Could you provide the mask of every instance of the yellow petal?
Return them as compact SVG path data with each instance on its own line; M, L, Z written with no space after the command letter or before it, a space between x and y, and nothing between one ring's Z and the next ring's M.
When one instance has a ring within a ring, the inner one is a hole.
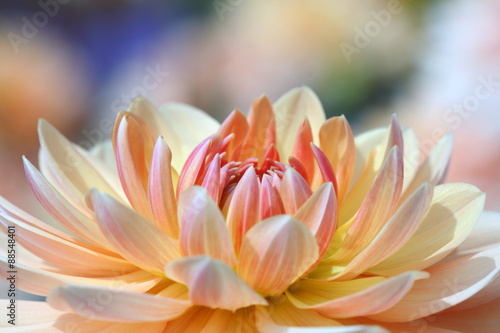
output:
M393 255L369 270L369 272L382 275L393 275L409 270L419 270L428 267L442 259L463 242L470 233L483 210L485 198L484 194L472 185L457 183L440 185L435 187L433 201L419 228L406 244Z
M282 161L287 161L292 154L295 138L299 128L303 121L307 118L311 126L312 134L315 145L319 145L319 129L325 121L325 116L323 108L316 94L308 87L301 87L290 90L277 100L274 105L276 124L276 144L280 157Z
M113 290L108 288L76 286L71 286L57 287L50 292L47 298L47 302L54 308L64 311L72 311L84 317L92 319L121 322L145 322L164 321L176 318L186 311L191 305L189 301L172 299L164 297L147 294L125 291Z
M301 281L297 290L287 291L286 295L295 306L302 309L310 309L330 318L344 318L365 316L381 312L389 309L401 300L404 295L408 293L417 279L428 277L428 274L420 272L407 272L395 277L386 279L381 277L362 278L354 280L339 282L325 282L310 280L305 280Z
M236 264L236 258L230 234L220 210L207 193L205 188L194 186L183 192L179 201L179 218L181 225L180 240L179 238L181 252L183 256L208 255L216 259L222 260L231 267Z
M238 273L252 288L265 295L277 295L281 293L315 263L318 258L318 246L315 238L306 226L301 222L286 215L280 215L261 221L248 231L243 240L239 257L239 262L236 268Z
M267 305L267 301L258 294L239 278L231 268L221 261L207 256L194 256L173 261L166 265L165 270L166 276L173 280L186 285L189 290L189 298L194 304L201 305L211 308L217 308L235 311L240 308L246 307L257 304Z

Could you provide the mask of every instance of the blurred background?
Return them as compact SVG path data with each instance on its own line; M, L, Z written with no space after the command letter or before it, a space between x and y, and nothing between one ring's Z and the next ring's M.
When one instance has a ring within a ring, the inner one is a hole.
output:
M446 0L436 1L386 0L340 1L317 0L299 1L247 0L151 1L116 0L86 1L53 0L21 1L0 0L0 195L38 216L44 214L31 195L24 177L21 154L36 162L38 145L36 130L37 118L45 118L71 139L87 148L109 135L117 111L124 109L135 96L145 96L158 106L167 101L186 102L207 111L220 120L236 107L246 111L254 98L264 93L273 100L293 87L307 85L317 92L329 116L345 114L357 132L376 126L388 125L391 113L396 113L402 125L412 126L423 143L422 149L425 153L446 132L455 131L456 144L448 180L470 182L487 192L487 209L500 210L500 32L500 0Z

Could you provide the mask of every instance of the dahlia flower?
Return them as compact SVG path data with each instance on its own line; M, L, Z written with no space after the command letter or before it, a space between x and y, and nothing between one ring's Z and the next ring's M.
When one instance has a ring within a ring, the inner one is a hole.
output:
M494 331L500 295L500 272L499 214L483 212L484 194L471 184L444 184L453 138L447 134L420 163L419 146L412 131L399 125L394 116L389 127L370 131L355 138L344 116L326 119L318 97L307 87L289 91L273 105L265 96L254 101L247 116L235 109L221 125L200 110L181 104L167 104L158 111L144 99L136 99L127 111L118 114L111 142L103 142L89 152L69 142L46 122L40 121L40 171L25 159L26 175L37 198L59 224L51 227L2 199L0 219L5 228L15 226L17 245L17 288L47 297L47 302L19 302L16 326L1 324L12 331L61 332L370 332L398 331L413 332L451 332L442 326L477 332ZM3 245L1 274L8 279L9 261Z

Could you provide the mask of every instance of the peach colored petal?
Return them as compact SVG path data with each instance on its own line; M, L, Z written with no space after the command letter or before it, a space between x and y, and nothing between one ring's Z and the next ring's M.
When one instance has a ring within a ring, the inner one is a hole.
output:
M205 306L211 308L217 308L229 310L233 312L240 308L258 304L267 305L267 301L258 294L237 276L233 270L222 261L205 256L194 256L173 261L167 264L165 268L165 273L170 279L186 285L189 290L189 299L195 304Z
M124 323L108 321L96 320L69 313L59 317L53 326L59 332L96 333L94 332L105 333L120 333L124 332L131 333L163 333L167 322L151 322L129 323Z
M79 271L79 275L97 276L110 275L114 272L125 272L138 269L123 259L97 252L87 246L87 244L76 239L73 241L56 236L0 213L0 223L6 226L15 226L17 242L39 257L61 268Z
M172 156L171 152L168 146L161 137L156 141L151 162L148 185L148 196L151 209L157 225L171 237L177 238L179 233L179 226L177 216L177 205L172 176L171 162Z
M152 214L148 199L147 186L148 188L148 181L149 165L154 144L152 134L147 124L133 115L124 115L121 119L114 135L114 142L118 172L123 188L129 201L134 209L145 216L151 218Z
M164 321L176 318L186 311L192 305L188 301L172 299L164 297L128 291L124 291L114 290L109 288L76 286L67 286L57 287L52 290L47 297L47 302L56 309L63 311L72 311L79 315L92 319L120 322L147 322Z
M366 248L361 251L354 259L346 263L340 265L346 267L343 271L334 277L335 280L345 280L354 278L380 262L399 250L414 233L420 225L422 219L429 207L432 199L433 189L428 184L424 184L400 207Z
M409 270L416 270L423 269L437 263L463 242L470 233L481 213L484 206L484 194L475 187L467 184L456 183L440 185L434 188L434 195L432 204L415 234L409 239L405 245L394 254L369 270L369 272L382 275L393 275Z
M96 188L120 199L120 195L115 190L100 173L95 170L92 166L74 147L68 140L46 121L41 120L38 127L41 147L44 153L45 165L50 167L54 178L58 180L58 190L64 189L64 193L76 201L82 203L88 191L92 188Z
M304 178L293 168L288 168L284 174L280 184L279 189L286 213L289 214L295 214L296 212L312 194L312 190Z
M332 183L325 183L303 204L295 214L294 218L304 223L315 237L319 246L319 259L321 259L328 249L332 240L337 224L337 202L335 192Z
M168 103L160 107L160 113L165 125L161 130L161 134L172 151L172 165L176 171L180 172L189 155L200 142L211 135L217 132L220 126L216 120L206 113L192 106L181 103Z
M203 170L204 170L206 159L210 148L213 144L212 138L207 138L197 146L187 158L186 162L182 168L179 178L177 189L177 195L179 196L184 190L190 186L198 184L199 185Z
M332 318L344 318L364 316L375 314L389 309L401 300L404 295L408 293L417 279L426 278L428 274L421 272L407 272L400 275L387 279L379 277L365 278L339 282L325 282L310 280L304 280L300 282L297 290L291 291L287 291L286 295L295 306L302 309L311 309L325 316Z
M249 158L256 158L260 160L263 158L266 151L271 144L275 143L276 138L275 127L275 123L272 103L264 96L257 99L253 102L247 117L249 125L247 134L242 144L239 157L239 160L244 161Z
M314 144L319 144L319 130L325 120L325 116L323 108L316 94L308 87L299 87L291 90L279 98L274 104L276 124L276 145L280 156L283 161L287 161L293 150L294 140L300 126L305 119L308 119L311 127Z
M500 247L469 256L439 265L426 269L430 275L429 279L416 282L411 291L396 305L384 312L371 316L370 318L381 321L394 322L410 321L429 316L447 309L466 300L478 292L500 275Z
M397 118L396 114L393 114L391 120L391 125L389 126L387 142L386 155L387 157L387 153L395 146L397 146L402 155L404 156L404 146L403 135L401 127L397 119Z
M354 138L356 150L355 161L353 175L351 179L351 188L357 183L365 170L367 164L369 164L369 158L373 150L383 146L383 149L385 149L387 145L384 141L388 128L379 128L366 131L358 135ZM374 171L378 170L378 166L373 165ZM382 148L378 149L381 150Z
M319 134L320 144L320 148L327 157L337 177L338 187L338 197L339 203L342 203L348 189L354 169L355 157L355 144L352 132L349 124L344 116L329 118L321 127Z
M402 188L403 182L403 164L402 157L397 147L393 147L390 151L371 189L363 201L361 206L339 249L334 253L333 258L337 261L343 261L350 260L370 243L384 226L396 208Z
M336 177L334 173L333 169L329 161L325 155L318 147L311 143L310 146L317 164L319 171L315 175L313 183L312 188L315 189L322 183L330 182L333 184L336 194L338 191L338 187ZM321 178L318 176L321 175Z
M236 253L239 253L243 237L246 232L260 220L260 183L253 167L247 169L235 188L231 199L228 208L226 220L233 242Z
M100 231L98 226L93 220L76 208L50 184L28 160L24 158L23 160L27 177L34 194L45 209L65 228L77 236L96 246L104 246L110 250L111 247Z
M214 202L219 202L222 194L223 187L225 184L221 186L221 159L219 154L216 154L212 161L209 164L201 186L207 189L208 195L212 198Z
M194 186L184 191L179 201L179 220L181 224L180 238L179 241L182 256L204 255L208 255L213 258L222 260L231 267L236 264L236 258L231 237L222 213L213 200L209 197L205 188L197 186Z
M17 300L15 304L16 310L15 325L11 325L7 321L12 319L8 316L0 322L0 331L5 332L62 332L58 330L50 330L50 329L59 317L67 312L65 312L54 309L44 302L31 301ZM0 308L5 309L10 303L9 299L0 299Z
M93 190L90 196L99 226L109 241L124 258L137 266L158 274L163 274L163 267L169 261L179 257L177 246L178 241L170 237L154 224L141 215L129 208L123 205L108 195Z
M239 256L239 262L236 268L239 276L253 288L264 295L277 295L281 293L315 263L318 258L318 246L315 238L306 226L301 222L287 215L280 215L261 221L248 231L244 237Z

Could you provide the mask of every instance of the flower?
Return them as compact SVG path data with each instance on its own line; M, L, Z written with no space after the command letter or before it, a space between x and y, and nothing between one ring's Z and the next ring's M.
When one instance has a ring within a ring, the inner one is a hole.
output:
M25 159L27 177L37 198L59 223L53 228L2 200L1 222L7 227L14 225L20 259L15 264L18 276L17 287L47 297L47 303L21 303L18 323L26 329L95 332L106 329L115 332L341 332L422 331L431 326L444 327L458 323L457 318L473 324L470 307L482 307L481 331L487 331L498 308L500 260L498 213L483 213L484 194L470 184L443 184L452 145L451 135L446 136L419 165L419 147L411 129L401 128L394 116L388 129L377 129L354 138L345 117L326 119L320 101L308 87L291 90L273 105L266 97L257 98L246 117L236 109L220 124L196 108L176 103L164 105L159 112L144 99L136 99L128 111L118 114L112 140L87 151L72 144L47 123L40 122L40 172ZM2 274L8 274L8 255L2 254Z

